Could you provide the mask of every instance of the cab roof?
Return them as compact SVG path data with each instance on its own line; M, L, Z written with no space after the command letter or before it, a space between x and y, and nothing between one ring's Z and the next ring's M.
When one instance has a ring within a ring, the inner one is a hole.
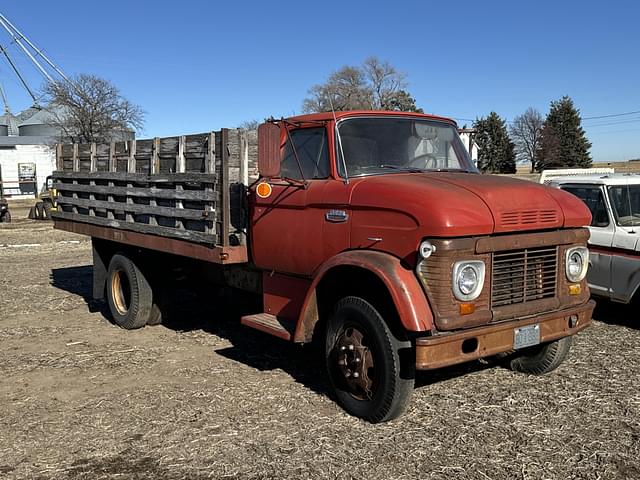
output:
M557 177L550 179L550 184L585 184L608 185L621 185L632 184L630 185L640 184L640 174L631 174L616 173L612 174L601 174L581 175Z
M349 117L368 116L378 116L424 118L425 119L445 122L453 125L457 127L457 123L452 119L434 115L411 112L388 111L368 110L354 110L350 111L335 111L335 118L338 120ZM296 116L288 118L287 121L304 123L307 122L322 122L334 120L334 112L322 112Z

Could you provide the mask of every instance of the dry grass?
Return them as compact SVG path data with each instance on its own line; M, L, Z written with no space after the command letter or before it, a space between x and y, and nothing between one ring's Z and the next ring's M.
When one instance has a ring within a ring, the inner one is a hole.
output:
M0 478L78 479L157 478L177 479L358 478L495 479L640 478L640 333L636 311L605 306L597 311L598 323L576 338L570 360L550 376L530 377L478 362L420 377L409 411L396 422L374 426L345 415L328 397L313 353L239 326L235 306L212 299L208 310L184 306L182 316L171 328L157 327L131 332L115 328L99 313L100 305L90 301L90 245L83 238L57 232L51 237L50 225L28 223L0 229L0 243L41 243L34 248L0 248Z

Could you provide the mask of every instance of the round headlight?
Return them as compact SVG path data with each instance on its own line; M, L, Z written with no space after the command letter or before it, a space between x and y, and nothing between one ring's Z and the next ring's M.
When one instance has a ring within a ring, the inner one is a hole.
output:
M588 250L584 247L576 247L568 250L566 256L566 275L570 282L579 282L586 276L588 265Z
M483 261L462 261L454 263L453 270L453 289L454 295L458 300L465 301L473 300L479 296L483 288L485 273L485 266Z
M457 282L459 290L465 295L469 295L471 293L476 289L478 282L478 274L476 270L471 266L467 266L459 271Z

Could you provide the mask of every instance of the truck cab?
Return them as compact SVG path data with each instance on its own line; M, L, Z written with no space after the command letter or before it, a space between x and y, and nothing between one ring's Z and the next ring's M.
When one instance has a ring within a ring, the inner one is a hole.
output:
M362 311L350 305L345 314L335 307L350 291L380 314L397 341L412 346L416 369L427 370L514 350L512 366L531 373L545 373L558 365L571 335L588 325L593 307L584 277L588 261L586 226L592 221L589 211L579 200L563 191L525 181L479 174L459 139L454 121L426 115L391 112L341 112L297 117L263 126L258 140L266 147L259 166L263 181L255 186L251 198L252 259L257 267L269 273L263 284L274 295L265 297L265 313L296 325L290 338L303 343L311 338L317 318L328 318L327 356L336 394L349 411L359 411L352 401L370 391L375 382L361 366L364 358L339 353L346 347L371 352L367 346L375 329L362 319ZM348 328L344 326L349 315L360 319Z
M628 303L638 298L640 282L640 175L617 174L583 175L554 178L550 184L580 198L591 211L592 221L589 227L590 268L587 279L592 294L610 299L617 302Z

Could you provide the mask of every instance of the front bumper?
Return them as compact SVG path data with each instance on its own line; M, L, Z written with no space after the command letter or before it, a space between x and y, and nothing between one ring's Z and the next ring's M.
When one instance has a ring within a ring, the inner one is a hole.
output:
M429 337L421 337L416 340L416 370L431 370L513 350L514 328L535 324L540 324L540 342L544 343L573 335L590 325L595 302L590 300L583 305L524 319L512 321ZM577 322L571 327L571 319L573 315L577 316Z

